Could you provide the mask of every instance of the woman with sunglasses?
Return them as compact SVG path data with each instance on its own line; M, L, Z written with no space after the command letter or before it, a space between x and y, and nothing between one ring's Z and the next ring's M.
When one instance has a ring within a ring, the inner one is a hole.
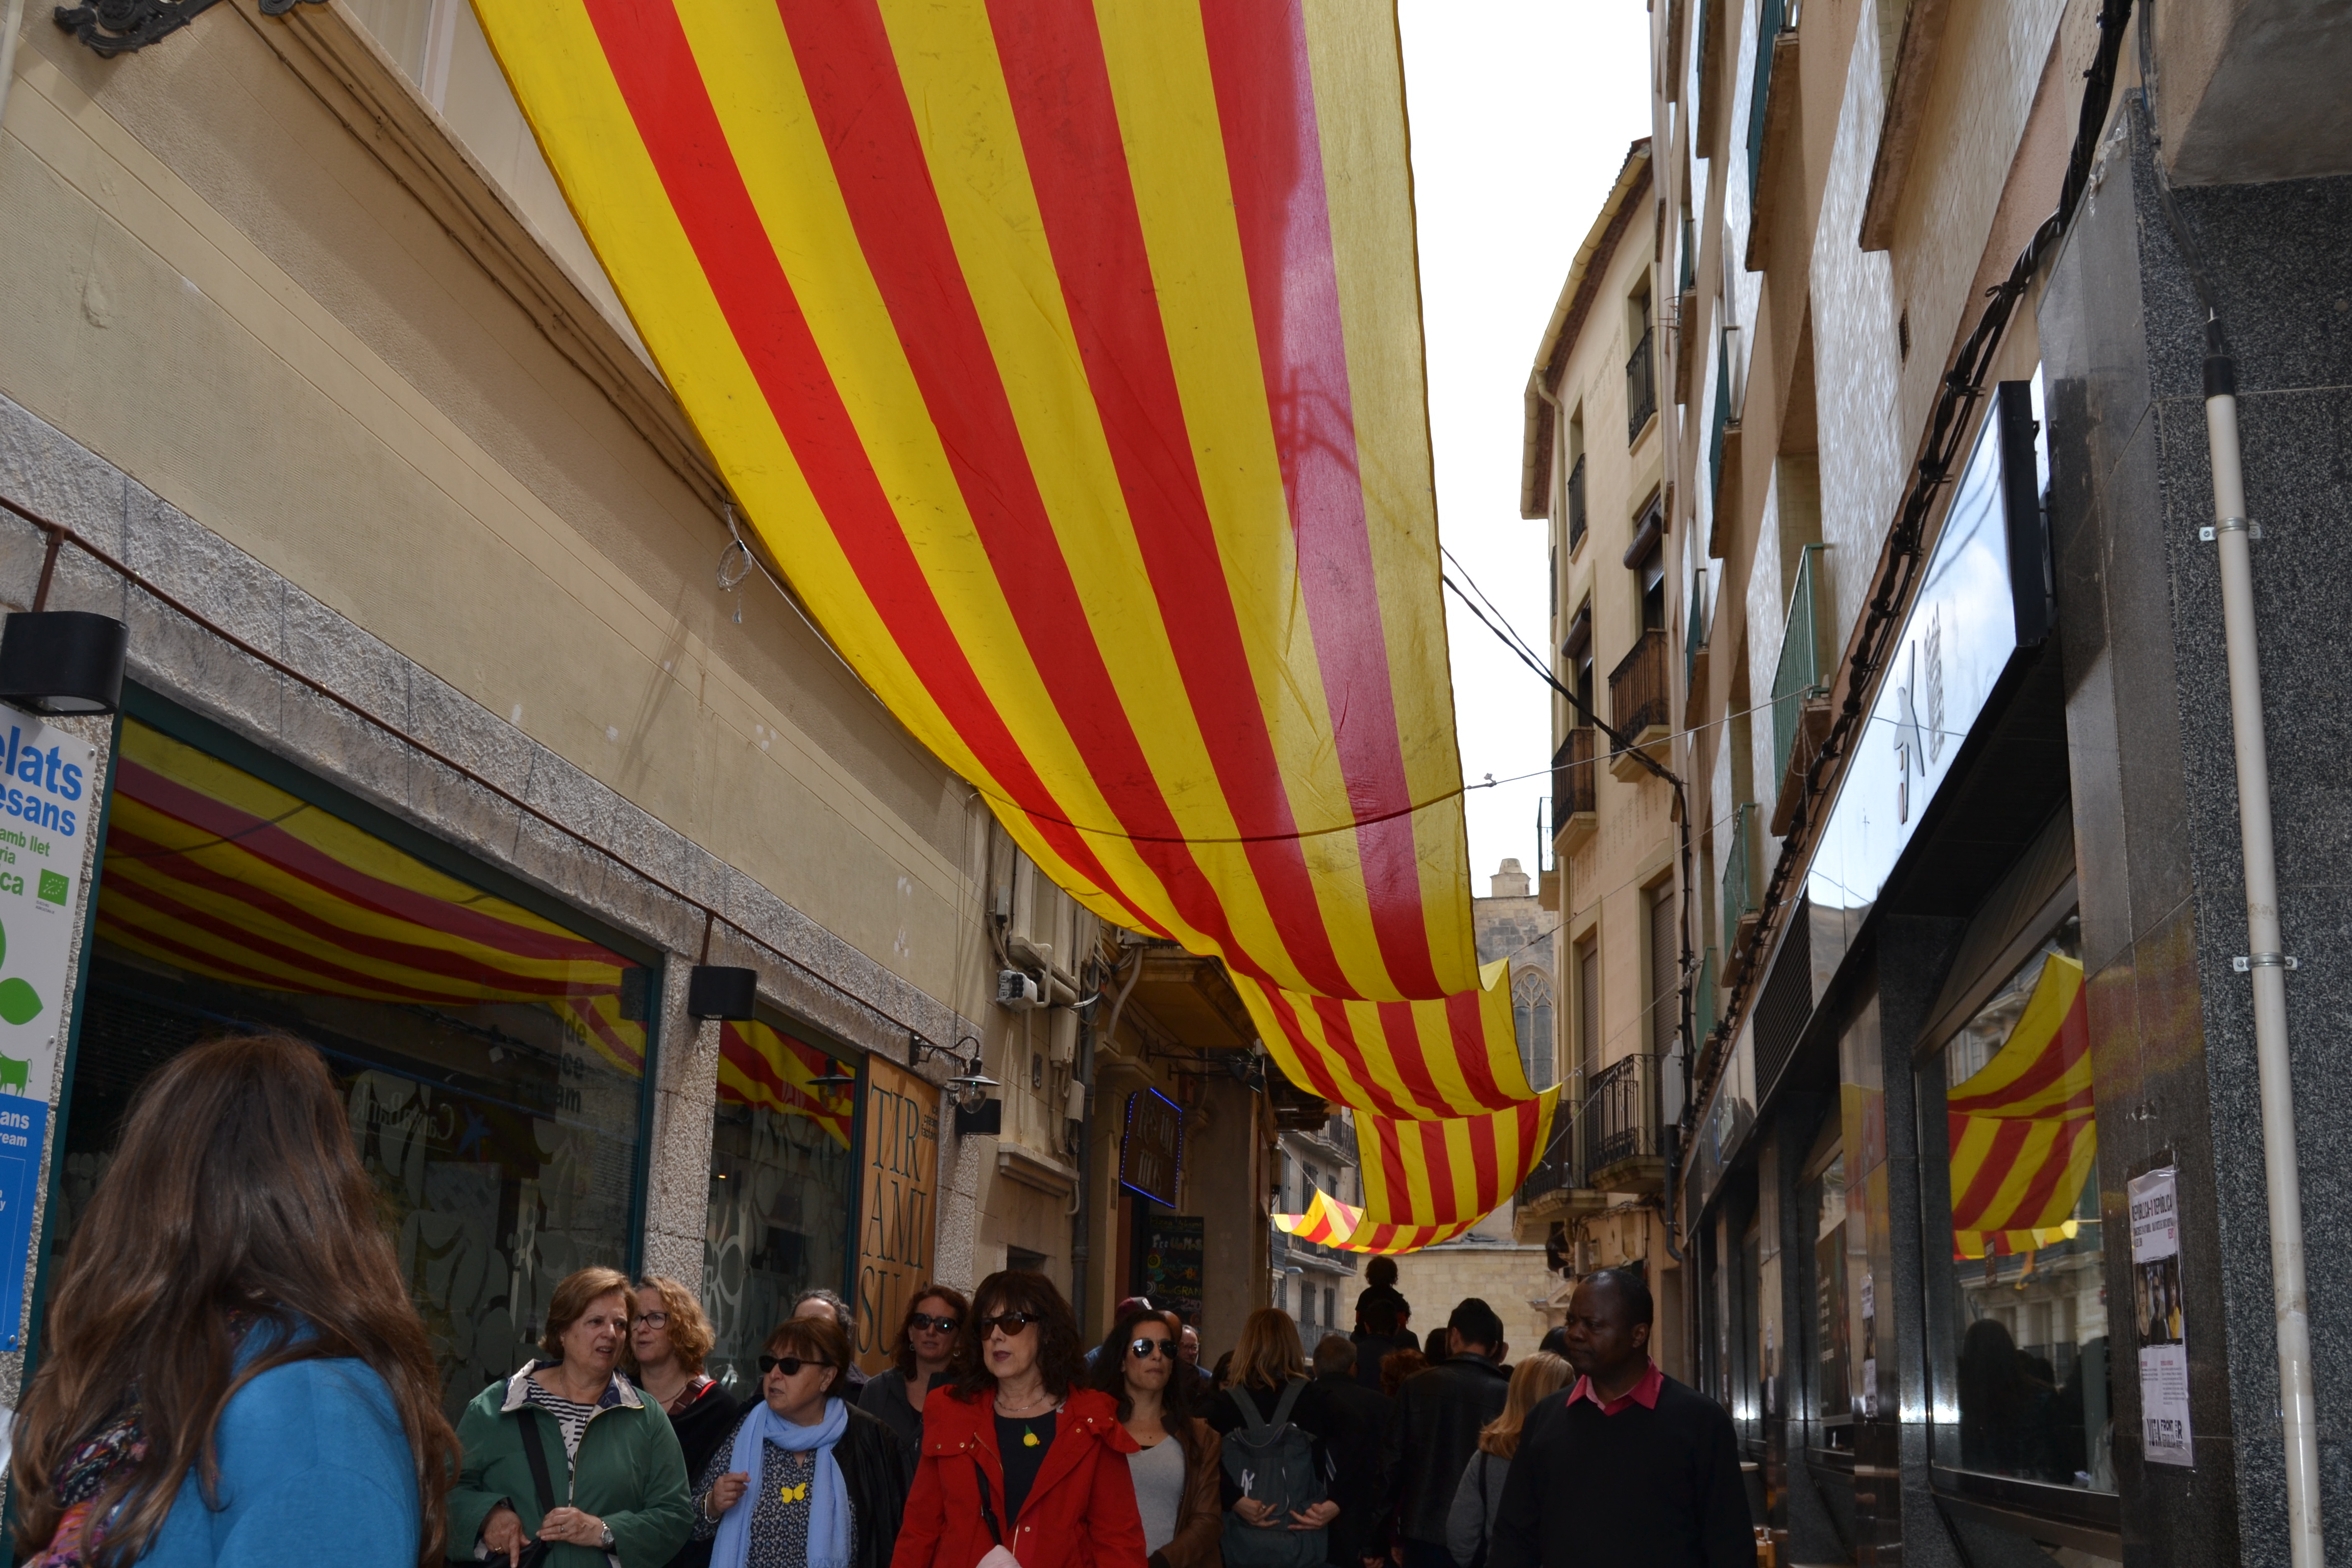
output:
M888 1568L912 1467L899 1442L879 1420L850 1406L842 1394L852 1352L843 1327L826 1317L789 1319L774 1330L759 1362L762 1399L750 1405L697 1479L695 1536L711 1542L710 1568Z
M1221 1438L1206 1423L1191 1415L1192 1394L1202 1384L1192 1367L1180 1360L1181 1323L1175 1314L1138 1305L1122 1310L1107 1339L1092 1358L1092 1384L1115 1399L1125 1429L1139 1447L1128 1457L1150 1568L1222 1568Z
M1127 1457L1139 1447L1120 1422L1112 1396L1083 1384L1083 1359L1072 1311L1054 1284L1041 1274L1005 1269L982 1280L957 1346L958 1380L926 1401L921 1459L899 1531L893 1568L1142 1568L1147 1554Z
M867 1381L859 1397L860 1407L882 1420L905 1444L911 1467L920 1451L926 1398L932 1388L946 1381L959 1331L969 1313L969 1303L961 1293L940 1284L923 1285L910 1299L906 1315L892 1349L893 1366Z

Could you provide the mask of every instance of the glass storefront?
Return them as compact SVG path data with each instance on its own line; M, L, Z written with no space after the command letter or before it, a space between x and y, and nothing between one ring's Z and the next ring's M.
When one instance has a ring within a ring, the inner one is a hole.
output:
M530 1355L553 1285L583 1265L630 1266L638 1223L651 970L561 921L446 868L465 863L419 843L435 863L392 841L405 830L361 826L374 815L191 722L208 750L126 717L106 838L94 951L72 1069L53 1237L62 1258L135 1090L153 1068L187 1046L227 1033L284 1029L318 1046L347 1096L352 1125L440 1362L448 1414Z
M765 1019L723 1024L713 1137L701 1298L718 1335L705 1369L738 1397L750 1397L760 1381L755 1360L795 1295L814 1287L847 1294L857 1178L854 1119L858 1099L853 1067Z
M2110 1354L2089 1050L2078 921L2070 915L1922 1068L1923 1165L1936 1161L1948 1175L1941 1205L1949 1227L1928 1238L1929 1289L1949 1301L1948 1328L1930 1342L1935 1462L1962 1471L2093 1491L2115 1491Z

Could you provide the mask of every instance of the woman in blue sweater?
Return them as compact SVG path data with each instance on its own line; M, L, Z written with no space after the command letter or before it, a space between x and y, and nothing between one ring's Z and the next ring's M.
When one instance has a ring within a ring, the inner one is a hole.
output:
M48 1348L14 1430L17 1545L37 1568L142 1563L162 1568L435 1568L441 1563L454 1445L425 1327L406 1294L333 1081L315 1049L288 1036L226 1037L186 1051L151 1076L132 1105L116 1154L76 1229L45 1324Z

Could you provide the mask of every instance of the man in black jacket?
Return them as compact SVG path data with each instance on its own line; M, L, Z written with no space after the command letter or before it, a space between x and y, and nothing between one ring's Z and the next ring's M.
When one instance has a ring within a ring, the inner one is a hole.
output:
M1611 1269L1588 1278L1575 1289L1566 1327L1568 1361L1581 1375L1566 1394L1544 1399L1528 1414L1505 1484L1492 1531L1487 1568L1753 1568L1757 1550L1732 1423L1720 1405L1660 1373L1646 1352L1654 1306L1645 1282L1633 1270Z
M1448 1321L1449 1359L1408 1379L1401 1389L1388 1446L1386 1470L1406 1568L1454 1568L1444 1544L1447 1517L1461 1477L1475 1447L1480 1428L1503 1412L1509 1377L1500 1365L1507 1352L1499 1318L1486 1303L1474 1296L1458 1303Z
M1380 1392L1363 1387L1354 1377L1357 1348L1348 1338L1331 1333L1316 1345L1313 1360L1315 1380L1339 1417L1338 1429L1325 1437L1326 1457L1332 1471L1328 1497L1341 1505L1341 1514L1327 1528L1328 1561L1340 1568L1360 1568L1386 1559L1387 1542L1381 1512L1384 1448L1394 1403Z

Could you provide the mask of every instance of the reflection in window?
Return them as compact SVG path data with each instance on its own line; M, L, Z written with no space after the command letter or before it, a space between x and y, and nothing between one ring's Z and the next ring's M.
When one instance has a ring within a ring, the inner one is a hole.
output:
M2108 1327L2097 1188L2091 1060L2077 921L2071 917L1997 991L1950 1041L1928 1073L1945 1105L1950 1229L1944 1238L1952 1300L1952 1344L1937 1347L1937 1458L1966 1469L2095 1490L2114 1490Z
M813 1287L845 1291L849 1273L847 1253L856 1174L852 1154L856 1085L818 1083L822 1075L847 1076L849 1069L818 1048L761 1020L722 1025L701 1295L717 1336L706 1370L738 1397L749 1397L760 1381L755 1360L795 1295Z
M135 721L125 721L103 863L94 955L65 1133L58 1246L61 1255L107 1162L121 1119L146 1075L185 1047L225 1033L279 1028L317 1044L346 1094L352 1128L441 1366L447 1413L530 1355L553 1285L578 1267L627 1262L638 1148L647 971L563 926L445 873L339 816Z

